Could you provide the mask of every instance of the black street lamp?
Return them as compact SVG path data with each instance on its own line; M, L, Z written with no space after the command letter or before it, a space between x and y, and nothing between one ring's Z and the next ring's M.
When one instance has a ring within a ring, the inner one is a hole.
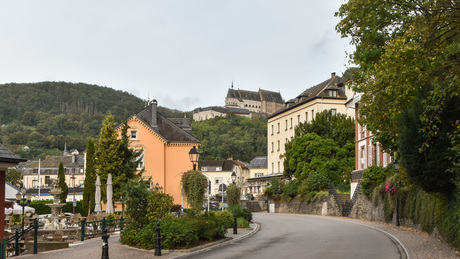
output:
M236 182L237 176L234 170L231 175L231 179L234 185Z
M399 196L397 192L396 193L396 222L396 226L400 226L399 213ZM395 159L393 164L396 174L399 171L400 167L398 159Z
M22 223L21 227L22 233L21 231L22 235L24 231L24 224L25 206L31 205L30 204L32 195L30 194L26 194L27 190L25 188L21 188L21 192L18 192L16 195L16 201L18 205L22 206Z
M196 164L199 160L200 153L198 151L196 147L197 146L193 146L189 153L190 160L193 164L193 169L195 172L196 168Z

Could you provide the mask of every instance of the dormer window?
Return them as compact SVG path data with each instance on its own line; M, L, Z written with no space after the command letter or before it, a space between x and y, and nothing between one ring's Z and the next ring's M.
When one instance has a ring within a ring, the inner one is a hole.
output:
M335 90L328 90L328 93L330 97L337 97L337 91Z

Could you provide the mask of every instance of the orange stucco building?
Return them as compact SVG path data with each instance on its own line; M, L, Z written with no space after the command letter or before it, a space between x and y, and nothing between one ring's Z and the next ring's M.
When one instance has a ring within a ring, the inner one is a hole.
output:
M154 100L140 112L129 117L127 120L129 127L128 131L131 149L143 149L143 160L138 166L139 170L144 168L143 179L152 177L151 185L158 185L163 188L163 192L170 194L174 199L174 204L181 204L181 177L182 173L192 169L193 165L190 161L189 152L192 147L200 145L200 141L195 138L191 135L191 128L189 119L185 118L167 118L158 113L157 108L157 102ZM121 133L121 124L116 129Z

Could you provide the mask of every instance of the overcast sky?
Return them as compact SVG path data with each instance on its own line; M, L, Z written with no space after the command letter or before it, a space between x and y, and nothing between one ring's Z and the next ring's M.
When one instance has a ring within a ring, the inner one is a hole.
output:
M52 81L81 82L95 84L129 92L143 99L157 99L160 106L187 111L198 107L223 106L226 94L233 81L235 88L256 91L262 89L279 92L285 100L293 98L304 90L325 80L334 72L340 75L345 71L348 64L346 52L354 51L348 39L341 39L334 29L339 20L333 16L344 0L175 0L85 1L40 0L26 1L15 0L0 2L0 83L16 82L21 83Z

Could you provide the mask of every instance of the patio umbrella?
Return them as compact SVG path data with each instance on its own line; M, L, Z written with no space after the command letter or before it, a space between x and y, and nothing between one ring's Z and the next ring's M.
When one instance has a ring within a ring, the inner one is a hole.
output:
M106 213L114 213L114 211L112 199L113 194L112 187L112 178L111 174L108 175L107 186L107 200Z
M97 176L96 183L95 203L95 207L94 211L97 213L102 211L101 208L101 192L100 185L101 187L100 178L101 177Z
M22 214L22 206L18 205L19 204L15 204L14 203L13 208L5 208L5 215L18 214ZM31 207L27 206L24 207L25 214L30 213L32 214L35 213L35 209Z

